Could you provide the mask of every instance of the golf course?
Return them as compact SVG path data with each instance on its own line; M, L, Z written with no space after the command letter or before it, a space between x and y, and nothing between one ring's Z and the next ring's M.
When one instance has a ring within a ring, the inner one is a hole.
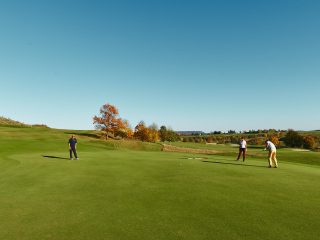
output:
M135 239L160 240L184 239L188 240L219 239L233 240L282 239L320 239L320 153L286 148L278 150L279 168L268 168L267 153L260 147L249 147L246 162L236 161L238 146L219 144L215 145L179 142L166 144L181 148L204 149L212 150L216 154L207 154L164 151L161 143L147 143L131 140L101 140L91 131L60 130L41 127L0 127L0 239L7 240L102 240L106 239L127 240ZM68 140L72 133L77 136L79 160L69 160Z

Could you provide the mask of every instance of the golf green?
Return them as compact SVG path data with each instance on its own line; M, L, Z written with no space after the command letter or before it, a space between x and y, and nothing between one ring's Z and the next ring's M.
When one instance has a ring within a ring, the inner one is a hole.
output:
M150 144L131 141L103 141L91 137L87 132L36 128L18 128L0 127L0 228L0 239L39 240L49 239L56 240L145 239L162 240L179 239L193 240L210 239L246 240L267 239L318 239L320 234L320 180L319 153L307 152L295 152L288 149L279 151L279 169L267 169L266 153L256 149L245 163L235 161L235 149L230 146L216 146L225 152L219 155L208 155L162 152L160 144ZM67 139L71 133L77 133L79 160L68 160Z

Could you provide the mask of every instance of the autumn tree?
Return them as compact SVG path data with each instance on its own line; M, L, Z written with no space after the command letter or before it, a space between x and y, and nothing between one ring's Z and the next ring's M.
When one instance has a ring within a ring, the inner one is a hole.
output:
M151 125L148 128L146 125L143 121L140 121L137 125L134 130L134 138L138 139L145 142L157 142L159 139L159 134L157 125L155 123Z
M278 135L271 135L269 138L269 140L277 146L279 146L280 142L278 137L276 136Z
M129 127L126 128L117 130L115 134L117 136L119 136L123 138L132 138L133 136L133 132L131 128Z
M128 121L122 119L118 116L119 114L118 109L114 106L110 104L107 103L100 108L100 116L94 116L93 121L94 126L95 125L96 129L101 130L105 135L106 139L108 139L109 135L109 133L113 133L115 136L115 132L121 129L124 129L128 127Z
M144 122L142 121L140 121L136 126L134 130L134 138L138 139L142 141L148 141L149 139L149 131Z
M316 148L317 143L317 139L314 136L308 135L304 137L303 140L303 147L307 149L312 149Z
M154 123L148 127L148 138L150 142L155 142L159 141L159 137L158 126Z
M117 130L116 129L115 136L118 136L122 138L132 138L133 136L133 132L131 128L129 127L123 127L125 128L121 128Z

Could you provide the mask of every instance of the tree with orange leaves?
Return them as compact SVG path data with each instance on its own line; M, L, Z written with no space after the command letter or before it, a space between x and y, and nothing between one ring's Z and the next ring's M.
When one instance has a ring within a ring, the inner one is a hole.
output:
M278 137L275 135L273 135L269 137L269 139L274 145L279 146L280 142Z
M147 142L157 142L159 139L159 134L157 125L155 123L148 127L145 125L144 121L140 121L136 127L135 128L134 134L133 136L137 139Z
M93 120L93 124L95 124L96 129L100 130L105 133L106 138L108 141L109 133L113 133L113 134L120 129L124 129L128 128L128 124L129 125L127 120L124 120L118 117L119 113L117 108L116 107L108 103L103 105L100 109L100 116L94 116Z
M148 142L149 140L149 130L146 126L144 122L145 121L140 121L135 128L134 133L135 134L133 135L136 139L140 139L139 140Z

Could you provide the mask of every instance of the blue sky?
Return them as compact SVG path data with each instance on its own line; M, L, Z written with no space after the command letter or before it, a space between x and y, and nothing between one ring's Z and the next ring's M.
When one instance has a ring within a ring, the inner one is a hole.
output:
M98 113L100 106L107 102L117 106L122 117L130 121L132 128L142 119L148 124L167 125L176 130L200 130L207 131L235 129L242 130L263 128L289 129L320 129L319 93L320 81L320 2L308 0L246 1L206 1L202 0L192 1L140 1L39 1L11 1L0 1L0 115L28 123L43 123L56 128L81 129L93 129L92 117Z

